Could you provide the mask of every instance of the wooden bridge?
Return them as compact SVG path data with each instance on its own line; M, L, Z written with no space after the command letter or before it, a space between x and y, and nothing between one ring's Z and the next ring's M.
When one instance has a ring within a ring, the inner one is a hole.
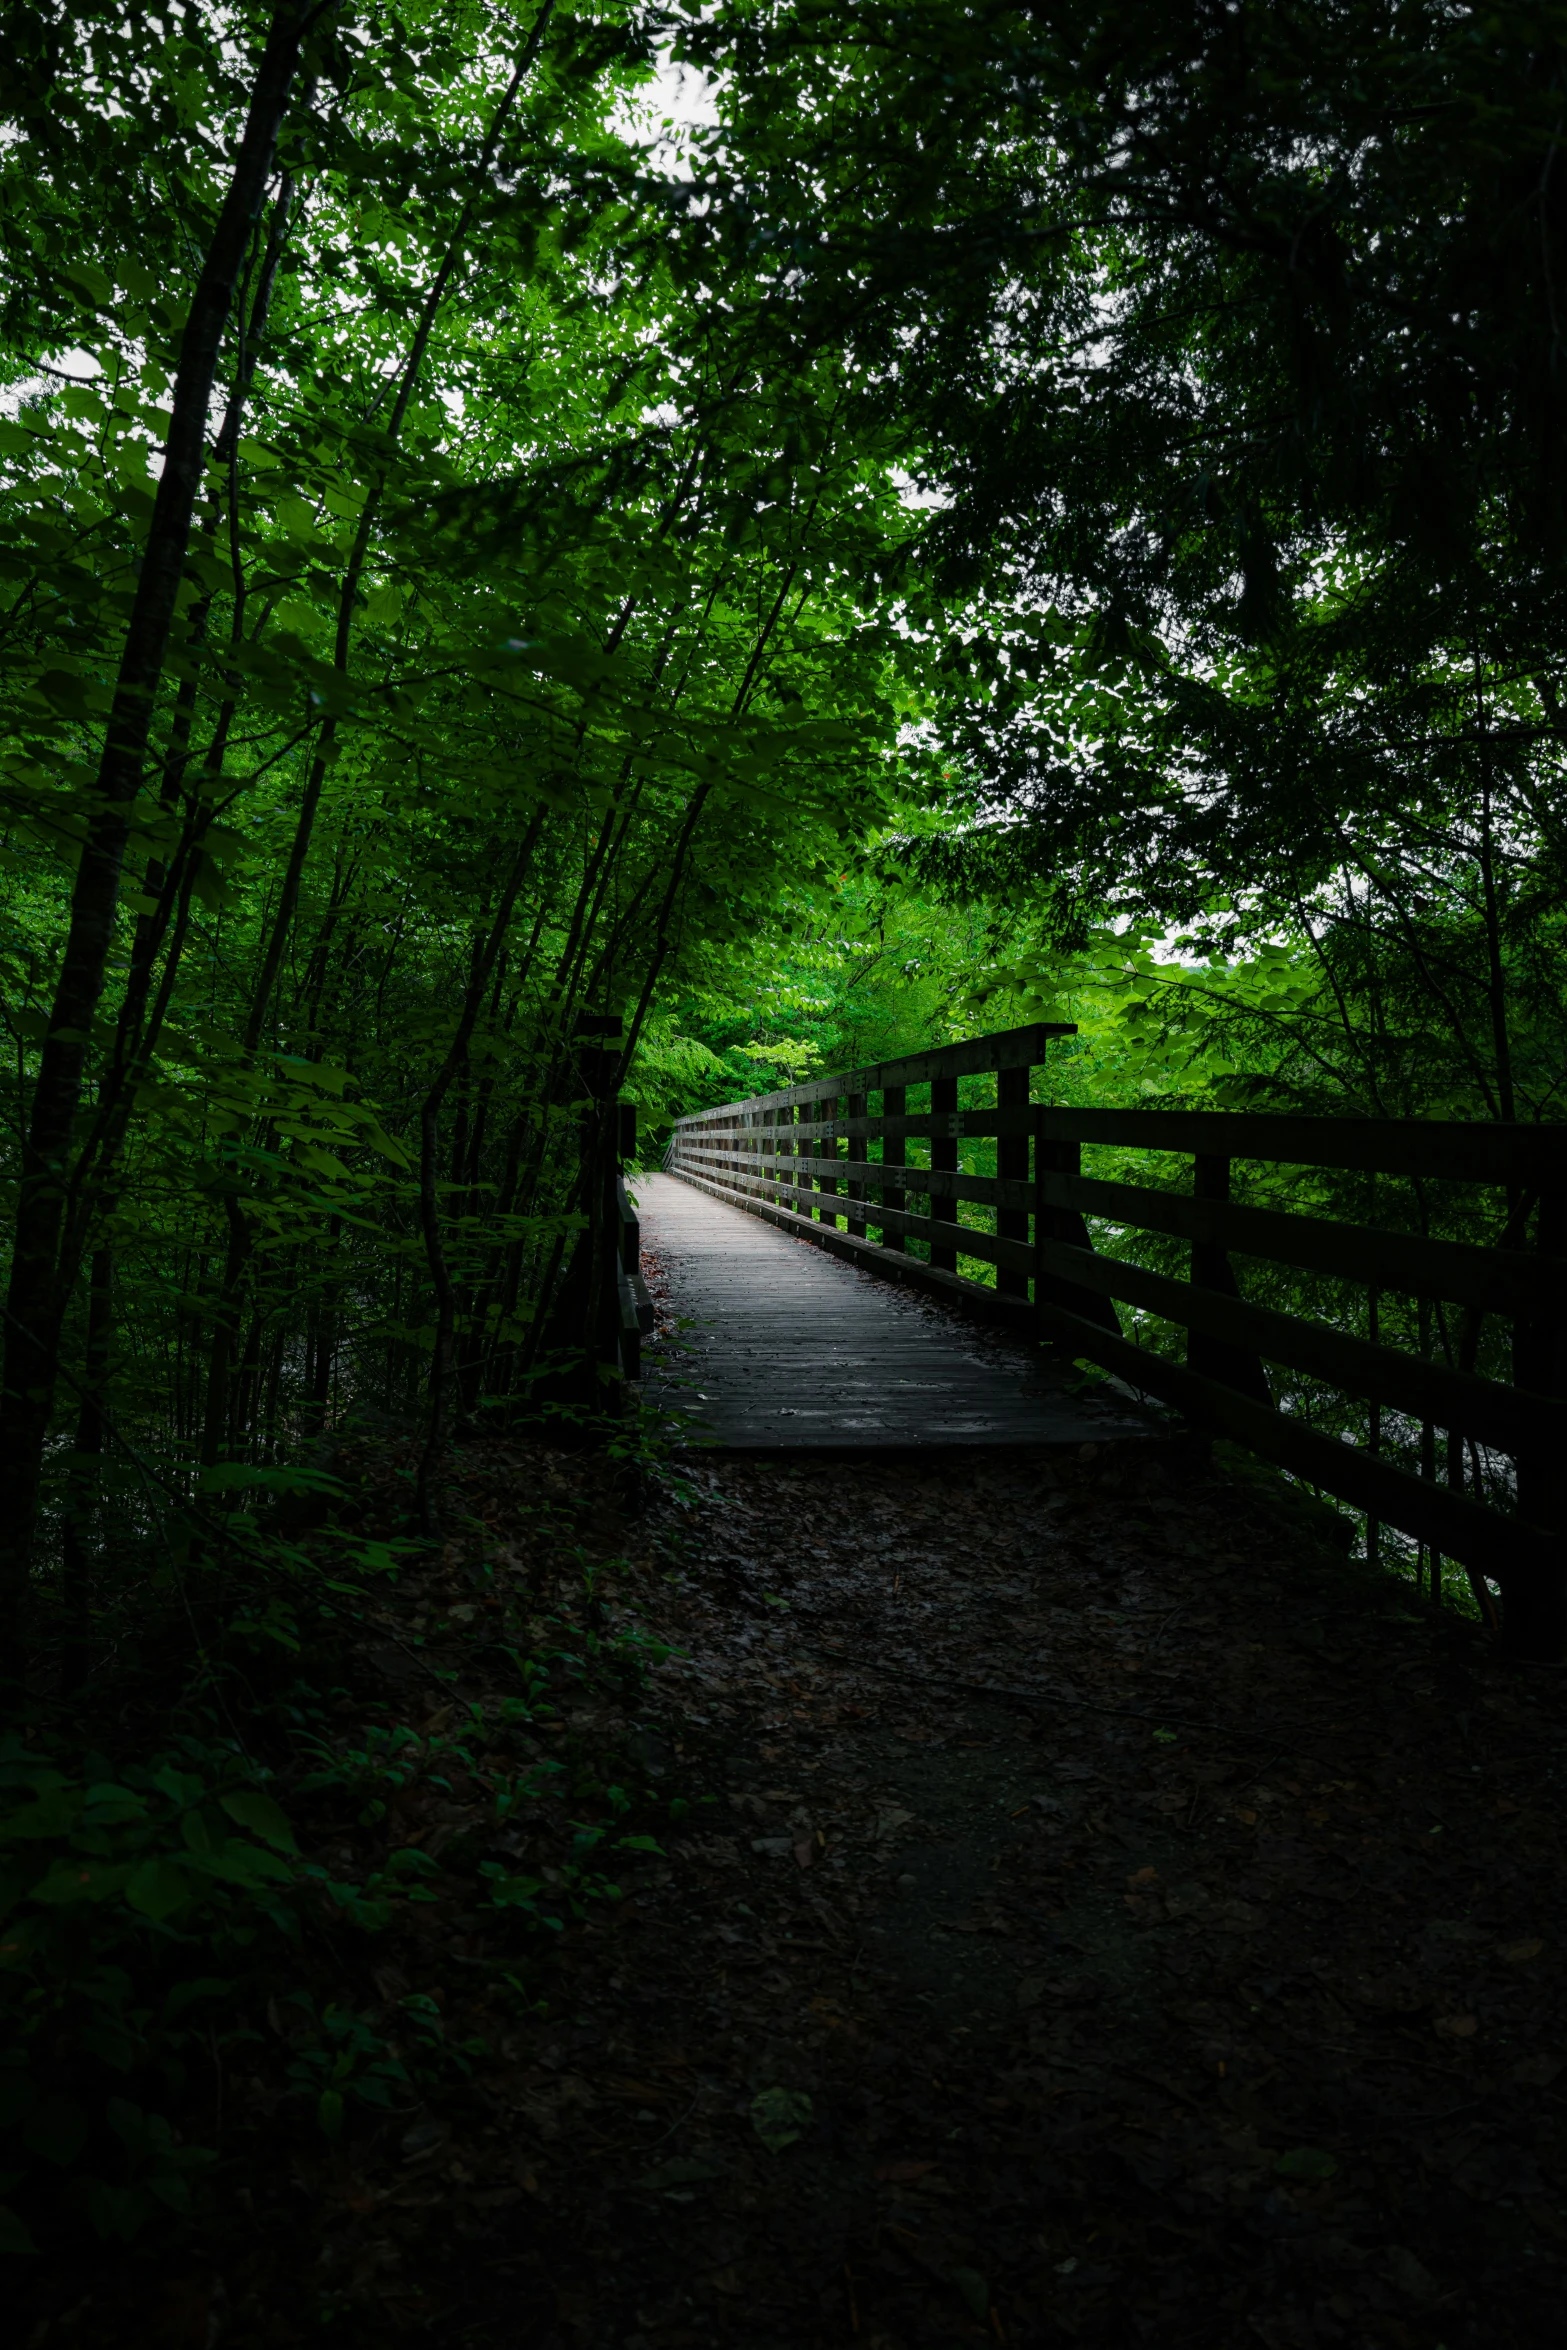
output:
M1369 1552L1389 1526L1423 1546L1436 1596L1443 1554L1463 1566L1482 1608L1518 1657L1555 1662L1567 1651L1567 1346L1567 1127L1058 1107L1047 1103L1050 1043L1072 1030L1042 1023L740 1101L678 1121L663 1177L640 1187L677 1310L693 1325L681 1373L661 1348L649 1393L686 1404L722 1443L783 1445L1126 1441L1141 1429L1132 1396L1170 1407L1198 1429L1222 1433L1366 1515ZM1237 1167L1250 1191L1268 1170L1329 1170L1366 1205L1360 1214L1320 1216L1232 1195ZM637 1367L636 1221L621 1192L625 1368ZM1107 1236L1157 1234L1185 1255L1179 1276L1107 1252ZM1245 1295L1279 1266L1309 1275L1313 1312L1287 1311ZM1048 1341L1056 1360L964 1338L952 1316L921 1313L921 1298L957 1308L1016 1342ZM1473 1368L1488 1317L1509 1326L1511 1380L1479 1376ZM1093 1406L1069 1390L1073 1360L1114 1374L1112 1401ZM1149 1343L1145 1316L1185 1332L1184 1360ZM1335 1400L1333 1433L1312 1426L1311 1395ZM1419 1351L1384 1341L1413 1308ZM1114 1175L1084 1172L1083 1151L1117 1154ZM1267 1365L1296 1376L1281 1409Z
M1065 1369L1020 1343L992 1343L947 1315L696 1187L667 1174L638 1179L642 1245L654 1255L686 1327L679 1347L650 1357L645 1387L649 1400L680 1420L692 1440L743 1450L908 1449L998 1444L1082 1447L1116 1441L1147 1442L1160 1431L1128 1401L1096 1402L1072 1393Z

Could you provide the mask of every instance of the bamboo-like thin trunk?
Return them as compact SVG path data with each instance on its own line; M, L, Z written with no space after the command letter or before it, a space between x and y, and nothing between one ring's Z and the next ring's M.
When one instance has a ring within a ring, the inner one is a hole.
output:
M63 1528L63 1632L60 1683L62 1694L74 1693L87 1678L91 1661L91 1616L95 1560L100 1534L101 1485L98 1472L105 1436L104 1393L108 1375L113 1313L113 1252L107 1245L94 1252L88 1302L89 1317L86 1357Z
M76 873L66 940L29 1116L14 1234L0 1411L0 1482L8 1497L0 1544L0 1673L17 1682L26 1670L22 1651L42 1461L54 1389L57 1337L63 1307L57 1262L72 1137L86 1075L90 1038L112 957L132 805L141 788L153 713L163 679L206 456L207 428L219 352L297 72L306 25L321 14L286 0L271 19L232 173L195 288L182 339L160 477L138 575L94 792L94 810Z

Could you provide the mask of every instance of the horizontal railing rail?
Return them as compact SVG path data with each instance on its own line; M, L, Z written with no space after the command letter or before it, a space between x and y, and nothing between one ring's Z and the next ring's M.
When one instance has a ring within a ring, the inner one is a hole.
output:
M1567 1348L1567 1127L1170 1110L1055 1107L1033 1101L1034 1078L1066 1024L1039 1023L733 1102L677 1121L667 1163L672 1173L857 1260L1065 1346L1210 1429L1218 1430L1463 1567L1489 1613L1488 1579L1502 1588L1508 1644L1522 1655L1560 1657L1567 1646ZM1473 1186L1504 1194L1504 1245L1232 1199L1236 1164L1372 1179L1391 1178L1428 1203L1432 1187L1465 1187L1450 1221L1476 1220ZM1348 1284L1365 1293L1367 1334L1243 1295L1232 1256ZM1464 1310L1469 1334L1456 1362L1384 1342L1378 1331L1379 1304L1393 1295ZM1277 1409L1268 1365L1320 1382L1367 1413L1364 1443L1318 1431L1299 1410ZM1084 1148L1191 1162L1191 1189L1083 1173ZM1186 1278L1096 1249L1087 1220L1187 1246ZM1483 1316L1512 1323L1511 1379L1484 1376L1473 1367ZM1118 1305L1185 1329L1184 1363L1126 1336ZM1421 1473L1381 1457L1385 1410L1419 1428ZM1481 1494L1477 1448L1513 1465L1513 1509ZM994 1145L994 1175L960 1166L963 1143ZM994 1100L959 1106L959 1091L993 1076ZM1448 1435L1447 1481L1435 1478L1435 1430ZM994 1287L960 1271L958 1259L994 1269Z

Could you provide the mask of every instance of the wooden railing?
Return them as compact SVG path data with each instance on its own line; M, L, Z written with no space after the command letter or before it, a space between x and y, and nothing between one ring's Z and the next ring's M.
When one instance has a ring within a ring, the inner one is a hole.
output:
M1507 1646L1522 1658L1557 1661L1567 1643L1567 1127L1042 1106L1030 1098L1051 1042L1072 1029L1038 1024L754 1097L677 1121L668 1171L861 1263L1050 1340L1279 1465L1466 1569L1484 1612L1494 1614L1487 1583L1500 1586ZM1406 1179L1416 1186L1478 1186L1505 1196L1510 1248L1232 1200L1236 1161ZM1471 1338L1487 1315L1512 1324L1511 1383L1380 1342L1377 1305L1398 1294L1463 1308ZM1358 1285L1370 1336L1246 1299L1231 1254ZM1266 1363L1310 1376L1364 1409L1361 1440L1321 1433L1297 1411L1276 1408ZM1083 1148L1175 1154L1193 1161L1190 1193L1083 1173ZM1095 1249L1086 1219L1186 1243L1189 1275L1183 1280ZM1185 1327L1184 1363L1124 1335L1117 1302ZM1422 1474L1377 1456L1384 1410L1425 1430ZM1477 1449L1511 1463L1512 1508L1475 1496ZM960 1172L959 1144L984 1137L995 1141L995 1176ZM993 1101L959 1110L959 1082L994 1073ZM1447 1482L1436 1482L1432 1430L1448 1431ZM958 1256L995 1267L995 1287L960 1273ZM990 1212L985 1230L961 1221L966 1202ZM929 1165L909 1165L908 1145L928 1143ZM929 1087L928 1107L909 1108L910 1091Z

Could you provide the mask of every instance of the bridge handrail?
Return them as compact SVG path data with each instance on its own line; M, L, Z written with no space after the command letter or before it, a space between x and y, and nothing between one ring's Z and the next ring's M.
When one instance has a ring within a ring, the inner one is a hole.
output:
M1536 1656L1567 1651L1567 1127L1151 1109L1048 1107L1029 1100L1033 1074L1066 1024L1039 1023L741 1100L676 1120L668 1170L863 1264L1053 1340L1364 1510L1375 1531L1387 1523L1461 1562L1488 1612L1484 1575L1502 1584L1509 1647ZM1374 1309L1366 1338L1245 1299L1230 1261L1230 1250L1359 1284L1377 1302L1385 1290L1449 1301L1514 1322L1512 1384L1380 1342ZM1229 1178L1237 1160L1504 1189L1518 1241L1535 1212L1536 1245L1502 1248L1232 1201ZM1366 1447L1324 1436L1275 1404L1264 1360L1320 1378L1369 1410ZM1183 1281L1095 1251L1086 1216L1190 1242L1190 1278ZM1083 1146L1188 1156L1195 1163L1192 1192L1083 1175ZM1465 1490L1464 1440L1514 1461L1518 1515L1499 1510ZM1186 1363L1153 1353L1122 1333L1116 1300L1186 1327ZM1423 1425L1424 1474L1417 1476L1379 1457L1383 1407ZM995 1139L998 1175L965 1175L956 1164L961 1141ZM959 1077L995 1074L995 1104L958 1110ZM996 1267L995 1289L959 1273L958 1254ZM1434 1431L1449 1434L1449 1483L1434 1482ZM964 1201L994 1211L994 1231L957 1220ZM907 1164L908 1141L929 1141L930 1166ZM930 1109L909 1111L908 1089L929 1084ZM910 1238L926 1243L929 1263L908 1252Z

